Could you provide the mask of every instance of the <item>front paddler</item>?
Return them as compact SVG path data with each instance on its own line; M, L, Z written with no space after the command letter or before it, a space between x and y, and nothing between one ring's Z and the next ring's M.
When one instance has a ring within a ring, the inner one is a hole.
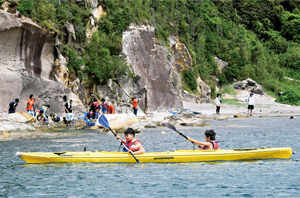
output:
M118 135L117 134L116 138L121 140L126 146L129 150L128 150L125 148L124 147L123 152L130 152L135 155L137 154L141 154L145 153L145 151L140 140L137 138L135 138L135 131L131 128L129 128L125 130L124 135L125 133L125 139L127 140L124 140Z
M199 145L200 149L205 150L217 150L219 146L219 145L215 138L216 134L214 131L215 130L206 130L205 133L205 138L206 142L201 142L188 137L187 137L188 139L186 140L188 140L198 145Z

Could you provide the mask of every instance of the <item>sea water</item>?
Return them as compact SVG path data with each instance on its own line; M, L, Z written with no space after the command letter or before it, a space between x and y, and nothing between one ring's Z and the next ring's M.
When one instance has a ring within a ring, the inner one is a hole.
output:
M282 197L291 196L298 197L300 192L300 155L299 136L300 120L292 120L287 117L279 117L275 118L263 118L231 119L227 121L220 121L208 120L212 127L183 127L177 129L184 134L200 141L204 141L204 130L213 128L217 134L217 139L221 149L273 147L292 147L297 153L287 160L276 159L271 160L236 161L222 162L174 163L127 164L77 163L45 164L28 164L13 154L17 151L30 151L34 152L43 151L83 151L84 147L91 151L117 151L120 144L111 133L101 133L89 130L80 131L74 136L60 136L50 139L37 139L0 142L0 197L220 197L224 196L243 197ZM146 151L166 151L180 149L193 149L192 144L176 133L167 128L161 128L142 130L144 131L136 136L141 140ZM165 130L165 134L160 133Z

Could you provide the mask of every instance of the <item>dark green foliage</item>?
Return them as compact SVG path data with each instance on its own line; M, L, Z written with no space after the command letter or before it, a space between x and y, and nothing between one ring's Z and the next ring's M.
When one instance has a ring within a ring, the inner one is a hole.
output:
M288 89L288 90L282 93L280 97L279 97L274 101L277 102L286 104L295 105L300 105L300 94L292 89Z
M62 52L65 56L69 57L67 68L72 72L73 71L80 80L81 82L83 79L83 74L81 70L81 66L85 64L85 60L82 59L78 57L78 55L75 51L70 49L66 46L63 46L63 50Z
M86 62L86 66L84 71L89 75L89 80L91 84L105 84L109 79L113 79L124 76L130 76L133 74L129 71L129 67L124 61L124 60L115 55L116 51L118 51L114 41L115 37L110 37L100 31L93 35L92 40L88 46L86 50L86 56L85 58ZM121 41L116 41L117 43Z
M21 0L20 2L20 6L15 7L20 11L21 15L22 14L25 16L30 16L31 13L33 9L33 1L27 0Z
M184 81L192 91L197 89L197 86L196 75L194 71L190 69L184 69L183 72L183 79Z
M217 76L217 77L219 80L218 84L221 85L223 85L227 83L227 81L226 77L224 73L219 73Z

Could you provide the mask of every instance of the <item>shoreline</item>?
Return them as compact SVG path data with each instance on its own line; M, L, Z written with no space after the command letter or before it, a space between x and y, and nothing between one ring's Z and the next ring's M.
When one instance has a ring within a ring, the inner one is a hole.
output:
M197 104L183 101L183 109L190 109L190 112L197 112L202 114L194 116L201 120L201 119L205 122L208 120L228 120L245 118L249 119L253 118L280 117L286 117L295 116L300 118L300 106L294 106L277 103L272 99L260 98L255 98L256 103L254 104L253 116L246 117L247 113L247 104L236 100L234 103L227 103L225 102L221 104L220 115L215 115L215 104L211 103ZM76 130L86 130L90 128L85 127L85 121L75 119L76 123L73 127L67 128L62 121L58 124L51 123L48 125L40 125L35 123L25 122L9 121L7 118L9 114L0 114L0 141L8 141L17 139L52 138L58 136L70 135L76 133ZM155 112L151 113L151 116L146 116L142 111L138 111L137 121L141 129L160 127L162 122L168 122L168 118L173 115L169 111ZM235 119L234 115L238 114L242 116ZM101 130L98 127L91 129ZM128 116L132 116L134 114L128 114ZM187 127L186 125L181 127Z

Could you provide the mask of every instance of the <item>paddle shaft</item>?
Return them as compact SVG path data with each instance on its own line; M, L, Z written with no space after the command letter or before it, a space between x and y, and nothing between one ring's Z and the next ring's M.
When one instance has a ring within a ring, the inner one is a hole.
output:
M118 139L128 151L130 150L128 148L121 139ZM134 156L132 152L129 152L136 161L136 162L140 163L138 159ZM109 127L109 128L115 137L118 135Z
M188 140L188 137L183 134L180 132L176 130L176 132Z
M187 141L188 139L189 138L180 132L176 130L176 132L185 138L186 138ZM200 148L202 147L200 145L196 145ZM193 143L192 141L191 143L195 145L194 141Z

